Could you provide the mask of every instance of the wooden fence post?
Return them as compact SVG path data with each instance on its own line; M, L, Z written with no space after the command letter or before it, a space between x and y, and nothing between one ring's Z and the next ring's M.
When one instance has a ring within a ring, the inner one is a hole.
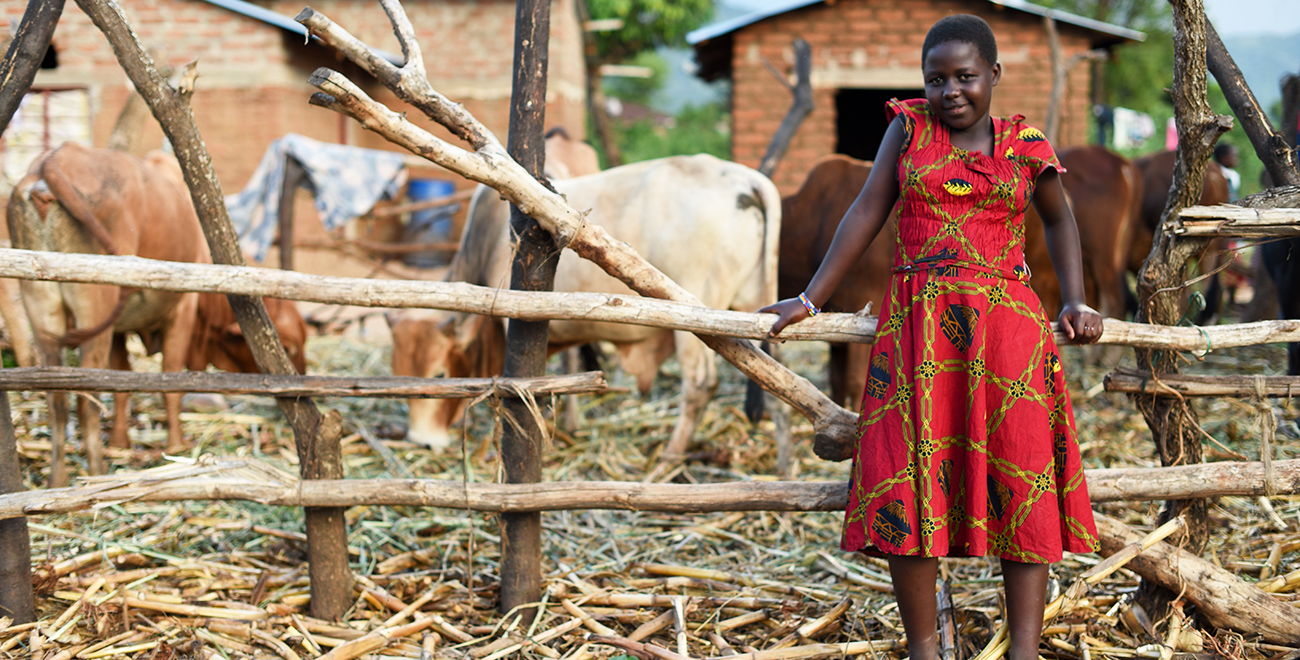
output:
M545 157L543 137L549 42L550 0L517 0L512 95L507 149L512 158L534 176L541 178ZM502 543L500 609L504 613L522 605L538 602L541 597L541 518L539 513L502 514ZM502 406L502 460L506 483L539 483L544 436L524 398L507 398ZM512 266L511 289L530 291L551 291L561 250L550 233L512 203L511 227L519 242ZM539 376L545 373L548 337L548 321L508 321L503 377Z
M170 140L183 173L215 263L245 265L206 146L198 130L187 98L192 89L176 89L164 79L131 29L119 4L106 0L76 0L80 7L108 39L118 60ZM335 619L343 615L352 602L353 583L348 563L344 508L329 507L305 509L311 594L311 615L321 619ZM341 479L343 475L340 442L342 423L336 411L323 415L311 398L277 398L277 403L293 428L303 479ZM261 372L271 374L296 374L260 297L229 295L228 299Z
M0 133L5 129L30 87L50 45L52 36L66 0L30 0L22 19L0 66L0 119Z
M11 617L15 623L27 623L35 620L32 575L30 565L30 540L25 517L0 520L0 617ZM13 493L22 491L23 487L7 391L0 390L0 493Z
M1232 127L1231 117L1215 116L1206 98L1206 44L1204 8L1200 0L1171 0L1175 27L1175 54L1172 93L1179 138L1173 182L1151 252L1138 274L1139 322L1176 326L1184 313L1182 299L1188 259L1203 252L1209 239L1180 237L1162 229L1171 226L1182 209L1192 205L1200 198L1202 183L1216 139ZM1152 433L1163 466L1193 464L1202 462L1201 432L1195 413L1185 399L1136 395L1134 399ZM1183 514L1188 522L1188 549L1197 554L1204 548L1209 532L1206 500L1202 499L1167 501L1157 525ZM1158 376L1178 373L1178 355L1174 351L1137 350L1137 364ZM1163 612L1169 595L1150 582L1143 582L1141 592L1150 613Z

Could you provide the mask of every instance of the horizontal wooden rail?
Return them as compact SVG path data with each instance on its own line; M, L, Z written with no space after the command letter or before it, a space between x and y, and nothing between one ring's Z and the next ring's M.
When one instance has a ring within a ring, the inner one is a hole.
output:
M206 457L196 464L182 462L136 473L84 478L85 486L0 495L0 519L39 514L64 513L122 501L251 500L267 505L329 507L376 505L445 507L498 513L593 509L634 510L685 513L728 511L841 511L847 503L846 482L774 482L750 481L704 484L668 484L588 481L527 484L491 484L421 479L303 480L255 459ZM1092 502L1166 500L1266 493L1264 464L1255 462L1218 463L1161 468L1089 469L1085 473ZM1299 459L1273 462L1273 483L1275 495L1300 494L1300 463Z
M523 292L471 285L467 283L330 277L273 269L179 263L124 257L0 249L0 277L50 281L99 283L171 291L203 291L272 297L290 300L369 307L439 309L530 320L584 320L623 323L758 340L765 339L775 316L713 309L633 295L589 293ZM1300 341L1300 320L1282 320L1199 327L1147 325L1106 318L1104 333L1098 343L1194 352L1267 343ZM874 340L877 316L826 312L786 328L781 335L784 340L868 343ZM1058 344L1066 341L1057 331Z
M1186 236L1209 236L1251 238L1286 238L1300 236L1300 209L1285 209L1247 208L1230 205L1196 206L1185 208L1171 228L1172 234Z
M1108 374L1105 378L1105 390L1110 392L1158 394L1189 397L1251 397L1260 394L1267 397L1285 397L1300 396L1300 376L1212 376L1183 374L1162 376L1157 382L1149 373L1119 371Z
M603 373L597 372L530 378L457 378L429 379L410 377L363 377L300 375L279 375L195 372L146 373L111 370L58 367L0 369L0 390L14 390L184 393L191 392L263 395L277 397L322 396L335 397L460 398L474 398L491 392L499 396L515 396L525 391L538 396L599 392L608 389Z

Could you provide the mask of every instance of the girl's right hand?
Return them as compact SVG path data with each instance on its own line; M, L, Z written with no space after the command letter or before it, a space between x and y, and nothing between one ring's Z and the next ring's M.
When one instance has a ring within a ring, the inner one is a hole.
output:
M808 311L797 297L783 300L760 309L758 313L769 313L778 315L777 319L769 331L768 336L774 338L788 325L801 321L809 317Z

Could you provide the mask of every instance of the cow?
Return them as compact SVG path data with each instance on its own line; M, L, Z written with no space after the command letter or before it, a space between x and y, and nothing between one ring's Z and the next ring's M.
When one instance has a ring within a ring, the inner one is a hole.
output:
M157 150L140 159L120 151L90 149L70 142L40 156L15 188L9 202L7 219L13 244L16 248L80 253L125 255L179 262L204 263L211 262L202 231L176 158ZM78 347L81 367L130 369L125 343L125 333L138 333L151 354L161 351L163 371L179 371L184 368L197 306L197 294L122 288L110 285L22 281L23 303L32 325L40 363L49 366L61 365L63 347ZM84 445L92 475L104 472L98 403L84 398L78 406ZM68 411L65 394L49 394L53 449L51 485L66 485L63 445ZM115 394L115 414L110 443L114 447L129 447L127 394ZM168 425L168 450L183 448L180 420L181 395L164 394Z
M587 221L601 225L709 307L752 312L776 300L777 252L781 215L780 196L771 180L750 168L702 154L645 161L586 176L553 182L574 208L586 212ZM636 374L641 391L647 392L660 362L673 350L682 364L683 398L680 415L663 456L682 456L718 380L712 352L693 334L632 325L565 320L550 322L549 351L590 342L607 340L616 346L625 368ZM393 318L394 374L430 378L498 375L503 360L504 332L500 319L429 311ZM448 279L493 287L508 284L512 255L507 206L494 190L479 188L470 204L470 216ZM411 400L408 439L437 448L450 444L448 429L461 412L462 401ZM555 291L582 291L628 294L630 290L589 261L570 255L559 262L554 284Z
M204 371L209 364L224 371L238 373L256 373L260 371L226 296L222 294L204 292L197 295L196 318L186 359L186 368L193 371ZM263 302L274 325L280 340L298 373L306 374L305 345L308 333L306 324L294 302L271 298L263 298Z
M1125 314L1126 273L1130 255L1130 246L1138 223L1143 187L1140 170L1130 161L1098 145L1063 149L1057 156L1066 171L1061 176L1078 228L1085 287L1085 299L1105 317L1123 319ZM1039 297L1049 318L1055 319L1061 310L1062 303L1059 282L1047 251L1041 220L1032 204L1026 213L1026 263L1032 275L1031 285Z
M1142 173L1143 193L1140 211L1140 220L1137 224L1128 260L1128 270L1136 275L1150 252L1173 179L1176 151L1164 151L1138 159L1134 163ZM1229 200L1229 183L1216 162L1209 162L1204 177L1199 205L1226 204ZM1210 279L1205 291L1206 307L1195 321L1199 323L1205 323L1219 312L1222 295L1222 287L1219 276L1214 275ZM1202 264L1203 272L1214 271L1222 257L1222 242L1216 239L1207 247ZM1136 310L1136 297L1131 297L1130 302L1132 312Z
M833 153L820 159L813 165L798 192L782 199L782 220L779 256L778 294L781 299L796 298L812 278L829 248L840 221L862 188L872 168L872 163ZM891 213L880 233L846 275L833 294L822 306L823 311L854 313L871 304L878 313L887 293L894 256L896 213ZM829 381L832 400L851 409L858 409L869 371L870 344L830 343Z
M1279 317L1285 319L1300 319L1300 239L1290 238L1262 242L1258 247L1263 267L1276 289ZM1288 343L1288 375L1300 375L1300 342Z

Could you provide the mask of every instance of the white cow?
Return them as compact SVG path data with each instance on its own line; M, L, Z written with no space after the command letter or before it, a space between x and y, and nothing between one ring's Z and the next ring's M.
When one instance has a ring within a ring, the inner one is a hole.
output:
M553 182L574 208L588 213L587 220L600 225L710 307L752 312L776 300L777 258L781 203L775 184L753 169L706 155L672 157L623 166L593 175ZM675 348L683 373L683 402L680 416L664 454L671 457L683 454L718 381L713 353L695 335L640 326L581 321L551 321L548 338L552 352L574 345L607 340L618 347L624 368L637 375L640 389L647 392L660 363ZM504 357L504 332L501 321L472 315L440 312L416 312L393 320L394 374L427 377L479 377L499 374ZM494 191L480 187L471 203L470 216L448 279L486 286L508 287L512 254L507 205ZM449 428L459 416L464 403L457 400L411 400L408 439L439 448L450 444ZM590 262L570 253L559 261L553 290L628 294L632 291Z

